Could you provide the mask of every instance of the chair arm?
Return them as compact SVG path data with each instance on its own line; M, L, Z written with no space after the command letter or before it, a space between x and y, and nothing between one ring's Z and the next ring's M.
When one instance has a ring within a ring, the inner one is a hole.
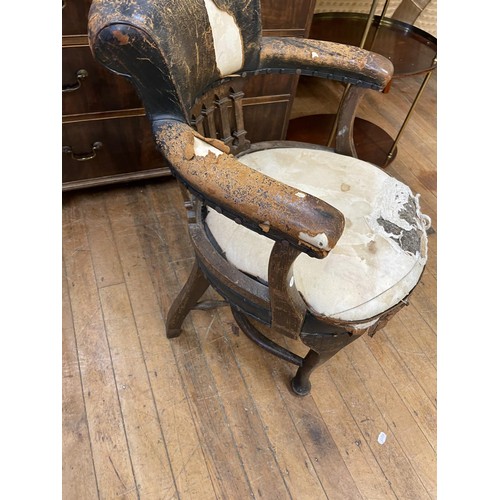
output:
M383 56L357 47L334 42L290 37L262 37L259 68L266 69L299 70L303 74L323 77L377 90L383 90L391 80L394 69L391 61Z
M204 138L184 123L172 120L159 120L153 122L153 129L158 146L170 164L177 178L187 186L192 192L218 211L248 228L278 241L285 240L298 249L316 258L324 258L336 244L344 229L344 217L342 213L322 200L305 193L261 173L239 162L233 155L227 154L230 150L220 141Z

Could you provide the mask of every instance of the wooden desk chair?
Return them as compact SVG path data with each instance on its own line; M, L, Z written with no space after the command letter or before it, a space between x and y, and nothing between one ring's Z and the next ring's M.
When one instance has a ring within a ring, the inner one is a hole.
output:
M270 352L300 367L291 384L295 394L304 395L310 391L310 372L363 333L373 334L404 304L420 279L426 260L428 218L420 213L418 198L406 186L374 166L356 159L351 132L355 109L364 89L382 90L391 78L392 64L382 56L357 48L334 43L295 38L262 38L259 0L94 0L89 17L90 44L95 57L108 68L131 79L144 103L158 146L184 190L190 235L197 259L187 283L171 307L165 324L170 338L180 335L183 320L211 284L231 307L236 322L246 335ZM335 150L301 143L269 142L250 145L244 135L242 96L233 75L247 77L264 73L300 73L352 83L342 110ZM282 335L302 342L311 348L304 359L268 338Z

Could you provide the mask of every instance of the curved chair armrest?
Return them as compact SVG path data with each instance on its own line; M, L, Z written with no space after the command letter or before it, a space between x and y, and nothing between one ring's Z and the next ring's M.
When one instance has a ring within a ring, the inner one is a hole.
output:
M153 121L153 128L158 145L178 178L192 191L209 205L230 218L253 230L278 241L285 240L301 251L317 258L324 258L339 240L344 228L344 216L340 211L323 201L269 177L241 163L233 155L227 154L230 150L220 141L204 138L183 122L171 120Z
M291 37L262 37L259 68L266 69L300 70L302 73L336 80L378 90L383 90L391 80L394 70L392 62L383 56L357 47L333 42Z

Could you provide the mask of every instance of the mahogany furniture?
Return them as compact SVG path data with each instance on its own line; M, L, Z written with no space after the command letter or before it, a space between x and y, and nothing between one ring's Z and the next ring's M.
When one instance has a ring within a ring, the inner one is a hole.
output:
M132 86L126 80L113 75L94 60L88 46L87 21L91 0L64 0L62 4L62 67L62 188L67 190L142 178L147 178L168 175L170 171L156 148L153 136L141 102Z
M62 190L69 190L140 179L169 176L170 169L157 150L143 106L134 89L127 81L109 72L94 60L89 49L87 33L88 11L92 0L63 0L62 5L62 138ZM265 79L259 78L245 81L243 105L248 135L254 141L285 138L291 106L298 80L298 75L275 75ZM314 9L314 0L300 0L292 2L285 0L262 0L263 33L272 36L291 36L304 37L308 33Z
M94 55L104 66L130 80L142 98L157 144L183 190L188 216L188 224L196 260L189 279L171 306L166 319L167 337L180 336L183 321L191 309L206 306L198 303L210 285L220 293L242 331L267 351L299 367L291 387L297 395L306 395L311 389L310 376L315 369L363 333L375 334L404 304L421 277L426 260L428 218L420 212L418 200L405 185L374 166L357 159L351 136L356 106L366 89L382 91L391 80L393 67L388 59L357 47L293 37L262 37L260 3L256 0L95 0L89 14L89 40ZM280 74L313 75L350 84L340 114L335 150L303 143L267 141L250 144L242 111L242 82L255 77L261 79ZM310 348L305 358L279 344L284 337L302 342Z

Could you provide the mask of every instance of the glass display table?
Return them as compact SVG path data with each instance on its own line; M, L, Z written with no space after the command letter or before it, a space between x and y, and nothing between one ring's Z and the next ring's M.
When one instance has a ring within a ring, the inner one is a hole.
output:
M425 74L425 78L414 98L406 117L397 135L394 139L377 125L357 117L354 126L354 141L360 158L380 166L386 166L395 158L399 139L437 63L437 39L428 33L412 25L388 17L372 15L378 0L374 0L371 12L367 14L359 13L323 13L314 15L309 38L344 43L362 47L380 54L391 60L394 66L394 76L384 92L389 92L393 81L399 78ZM312 142L323 145L334 146L334 134L336 126L336 116L332 114L318 114L292 119L289 124L287 139Z

